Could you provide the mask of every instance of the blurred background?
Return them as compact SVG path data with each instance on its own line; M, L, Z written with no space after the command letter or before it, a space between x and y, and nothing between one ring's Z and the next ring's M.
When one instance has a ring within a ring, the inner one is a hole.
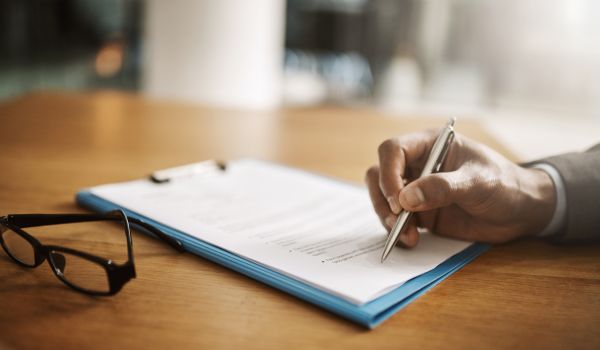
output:
M291 0L169 0L0 0L0 103L37 90L85 90L106 89L131 91L156 98L185 101L227 108L269 110L286 106L301 107L325 104L376 108L394 116L418 115L425 118L452 115L479 119L506 145L525 159L587 147L600 138L600 2L593 0Z

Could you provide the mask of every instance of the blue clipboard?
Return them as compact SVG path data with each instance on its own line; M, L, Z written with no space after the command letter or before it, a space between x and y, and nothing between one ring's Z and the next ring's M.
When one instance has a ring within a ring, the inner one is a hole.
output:
M187 251L217 263L316 305L371 329L377 326L414 300L484 252L489 248L489 244L475 243L445 261L432 270L410 280L380 297L368 303L358 306L343 299L239 256L165 225L99 197L86 190L82 190L76 194L76 201L81 206L97 212L104 212L119 208L123 209L129 216L138 218L157 226L168 234L181 241Z

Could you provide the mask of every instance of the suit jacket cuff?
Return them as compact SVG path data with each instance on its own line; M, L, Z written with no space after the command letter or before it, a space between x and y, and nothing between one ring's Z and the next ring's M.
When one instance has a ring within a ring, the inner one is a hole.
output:
M543 170L549 175L553 182L556 195L556 204L552 219L543 231L538 234L538 237L551 237L555 235L558 235L565 225L567 214L566 193L564 184L557 170L549 164L545 163L534 163L531 167Z
M596 147L589 151L580 153L571 153L552 157L539 161L553 166L558 172L564 185L566 197L566 222L557 235L552 236L556 241L563 242L567 241L571 242L591 240L600 238L600 155L600 147Z

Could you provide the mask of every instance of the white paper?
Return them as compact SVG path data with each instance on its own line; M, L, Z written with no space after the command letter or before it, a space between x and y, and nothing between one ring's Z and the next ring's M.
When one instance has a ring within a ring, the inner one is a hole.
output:
M93 194L200 239L341 297L355 304L364 304L412 278L432 269L453 255L468 247L471 243L444 238L430 234L423 234L418 246L412 250L394 249L383 265L380 260L387 233L372 210L368 194L364 188L297 170L254 160L243 159L230 163L226 171L203 174L192 178L182 178L161 185L144 180L99 186L90 190Z

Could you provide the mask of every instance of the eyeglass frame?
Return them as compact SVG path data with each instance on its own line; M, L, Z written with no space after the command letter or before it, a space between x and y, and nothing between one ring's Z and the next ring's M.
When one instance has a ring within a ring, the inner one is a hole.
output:
M148 231L181 253L185 250L182 243L168 235L156 227L142 220L127 215L123 210L118 209L101 214L10 214L0 218L0 244L9 257L19 265L28 268L36 268L47 260L55 276L69 287L84 294L95 296L112 296L119 292L126 283L136 277L130 222ZM92 222L94 221L122 221L124 226L127 244L128 260L122 264L118 264L111 260L78 250L62 246L42 244L39 240L23 230L23 228L75 223ZM65 278L63 273L52 256L52 252L61 252L74 255L100 265L106 272L109 284L108 292L90 290L76 285ZM34 251L34 263L30 265L25 263L14 256L4 242L2 226L14 232L27 241L32 247Z

